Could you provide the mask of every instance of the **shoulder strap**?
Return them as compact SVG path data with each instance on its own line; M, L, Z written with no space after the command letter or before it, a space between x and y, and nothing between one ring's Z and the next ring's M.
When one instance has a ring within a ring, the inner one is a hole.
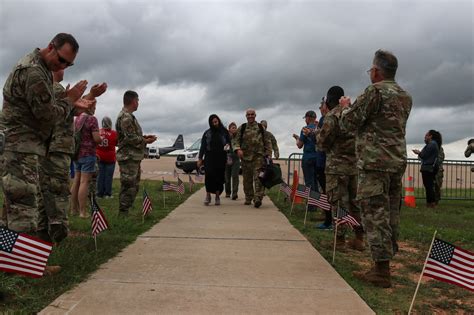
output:
M247 126L247 123L243 123L241 126L240 135L240 147L242 147L243 143L243 137L245 130Z

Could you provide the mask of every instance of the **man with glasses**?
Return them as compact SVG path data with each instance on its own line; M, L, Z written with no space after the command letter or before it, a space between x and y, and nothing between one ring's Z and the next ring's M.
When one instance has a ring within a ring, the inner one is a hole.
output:
M383 288L391 287L390 261L398 250L397 239L398 239L402 188L402 179L407 163L405 131L412 104L412 97L395 82L395 76L398 66L397 58L390 52L379 50L375 54L372 67L368 72L372 83L357 99L354 104L350 107L350 99L344 96L340 100L341 106L346 107L342 113L340 123L342 131L355 132L356 136L356 147L358 174L357 199L360 203L362 221L373 260L375 264L368 272L354 272L355 277Z
M79 49L79 45L71 34L60 33L55 36L45 49L36 49L19 60L6 80L3 91L3 115L5 131L5 151L3 155L5 168L2 174L3 189L8 210L6 224L9 229L45 238L45 236L38 233L38 222L40 214L38 210L39 188L38 162L40 157L46 157L48 145L54 125L59 121L65 121L66 117L76 108L82 110L87 109L93 102L80 99L87 86L87 81L81 81L65 92L64 98L57 99L54 92L52 72L67 68L72 65Z
M260 124L256 122L256 111L250 107L246 112L247 123L242 124L237 130L236 135L233 139L233 148L241 160L242 164L243 185L245 196L245 205L250 205L253 200L254 208L260 208L264 194L264 187L258 178L259 171L265 164L265 157L271 157L272 151L272 146L270 137L265 137L265 128Z

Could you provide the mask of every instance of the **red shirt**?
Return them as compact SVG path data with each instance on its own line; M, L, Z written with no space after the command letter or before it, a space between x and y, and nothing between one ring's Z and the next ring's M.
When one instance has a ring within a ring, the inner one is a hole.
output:
M99 158L101 162L112 163L116 163L116 152L115 148L117 144L117 133L115 130L100 128L100 135L102 139L101 143L97 145L96 149L96 153Z

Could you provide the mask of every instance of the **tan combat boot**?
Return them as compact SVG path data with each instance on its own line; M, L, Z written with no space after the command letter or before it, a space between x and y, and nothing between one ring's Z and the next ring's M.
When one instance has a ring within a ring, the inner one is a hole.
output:
M359 251L363 251L365 250L365 246L363 236L364 235L363 231L356 231L355 233L355 237L356 238L349 240L347 244L348 248Z
M44 271L43 276L51 276L60 272L61 271L61 267L59 266L46 266Z
M371 268L368 272L353 272L354 276L362 281L370 283L378 287L387 288L391 288L391 277L390 272L389 261L381 261L379 262L375 262L375 266Z

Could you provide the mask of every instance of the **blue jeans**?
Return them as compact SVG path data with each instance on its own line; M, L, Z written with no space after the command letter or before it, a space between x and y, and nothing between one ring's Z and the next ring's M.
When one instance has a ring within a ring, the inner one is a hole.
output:
M115 168L115 163L99 162L99 172L97 180L97 196L99 197L108 196L112 196L112 184L113 176Z
M317 162L316 158L311 158L307 159L303 159L302 162L302 167L304 178L305 185L309 187L314 191L319 192L317 181L318 176L317 171Z

